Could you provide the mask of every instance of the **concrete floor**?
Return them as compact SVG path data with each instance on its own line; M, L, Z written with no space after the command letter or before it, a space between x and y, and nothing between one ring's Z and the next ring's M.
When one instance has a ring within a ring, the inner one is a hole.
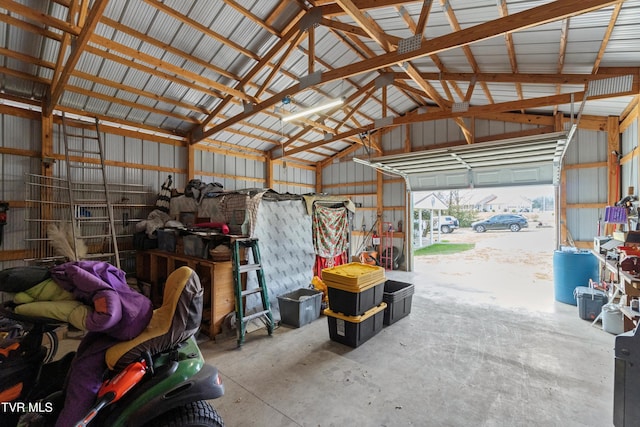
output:
M558 304L556 314L540 314L450 303L446 301L429 299L427 292L419 292L413 298L411 315L387 327L356 349L331 341L325 316L299 330L282 326L269 338L264 330L252 332L241 350L235 349L235 340L203 343L202 349L208 361L220 369L226 389L224 397L212 402L229 426L563 426L612 426L613 354L614 338L577 317L575 307Z
M212 402L228 426L504 426L612 426L613 373L615 337L579 318L576 307L553 301L553 285L548 276L529 279L523 267L503 271L489 262L471 268L473 281L466 280L464 269L453 266L450 262L419 262L415 272L387 272L387 278L416 284L410 315L387 327L360 347L353 349L330 340L326 316L298 329L281 326L269 338L264 329L248 334L243 349L236 349L235 339L204 342L201 347L208 361L220 370L227 391L223 397ZM514 233L507 233L503 238L514 239Z
M386 271L386 278L415 284L411 314L389 326L356 349L329 340L327 317L323 317L298 329L280 325L270 338L263 329L248 333L243 349L237 349L235 338L199 343L207 361L219 369L226 389L225 396L211 402L229 427L296 426L389 426L466 427L471 426L600 427L612 425L613 397L613 374L615 337L579 318L576 307L554 301L552 267L554 230L532 229L518 233L487 233L479 235L464 229L446 237L453 241L476 241L476 249L454 256L417 259L414 272ZM77 346L78 340L63 340L62 346Z

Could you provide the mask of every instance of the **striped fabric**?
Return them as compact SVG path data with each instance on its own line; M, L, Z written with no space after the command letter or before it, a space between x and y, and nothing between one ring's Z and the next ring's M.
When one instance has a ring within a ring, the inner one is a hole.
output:
M156 209L157 209L168 214L170 210L171 191L172 181L172 177L170 174L162 185L156 201Z

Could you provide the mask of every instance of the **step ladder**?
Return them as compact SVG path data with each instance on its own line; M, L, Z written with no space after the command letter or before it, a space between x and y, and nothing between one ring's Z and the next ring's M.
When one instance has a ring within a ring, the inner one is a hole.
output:
M77 260L84 259L100 259L112 262L116 267L120 269L120 262L114 218L113 207L110 201L106 177L104 159L104 149L97 117L94 123L66 118L63 112L62 120L63 139L65 154L69 204L70 209L73 239L73 247ZM86 255L82 255L77 251L81 240L87 248Z
M237 335L237 343L239 347L243 345L246 332L247 323L255 319L259 319L263 321L270 336L274 329L274 322L272 313L270 307L264 272L262 266L258 242L257 238L243 238L231 238L232 249L233 271L236 315ZM262 305L262 310L248 315L245 314L244 298L249 295L260 293ZM256 271L259 286L256 288L243 290L242 281L242 274L251 272ZM253 260L253 264L241 264L241 258L245 251L240 251L243 249L250 249Z

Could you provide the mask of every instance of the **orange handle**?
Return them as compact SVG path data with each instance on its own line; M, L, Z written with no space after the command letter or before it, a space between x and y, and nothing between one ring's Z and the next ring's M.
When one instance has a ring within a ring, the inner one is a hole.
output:
M115 397L109 402L112 403L118 400L143 378L147 371L147 366L145 360L132 363L119 373L113 378L104 382L98 393L98 399L110 392L114 392Z

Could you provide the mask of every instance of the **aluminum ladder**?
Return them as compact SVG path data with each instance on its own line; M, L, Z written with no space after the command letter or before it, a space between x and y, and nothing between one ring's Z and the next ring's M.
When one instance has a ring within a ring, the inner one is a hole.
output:
M249 238L239 237L237 238L232 238L232 254L234 286L236 318L237 332L237 341L238 347L242 346L245 338L247 323L255 319L259 319L263 321L267 329L269 335L272 335L274 328L274 321L270 306L264 272L262 266L258 242L258 238ZM246 315L245 310L244 297L254 294L260 294L262 306L258 312ZM259 287L252 289L247 289L243 290L242 279L242 274L251 272L256 271ZM253 264L241 264L241 258L245 251L241 251L241 249L250 249L253 260Z
M120 269L120 258L115 227L113 207L109 197L104 160L104 149L100 134L99 122L96 117L93 124L89 122L69 119L63 113L62 118L63 139L65 152L68 192L73 237L74 241L73 248L77 259L96 259L111 260L116 267ZM87 248L87 255L80 257L78 251L78 245L81 240ZM75 125L70 130L70 123Z

